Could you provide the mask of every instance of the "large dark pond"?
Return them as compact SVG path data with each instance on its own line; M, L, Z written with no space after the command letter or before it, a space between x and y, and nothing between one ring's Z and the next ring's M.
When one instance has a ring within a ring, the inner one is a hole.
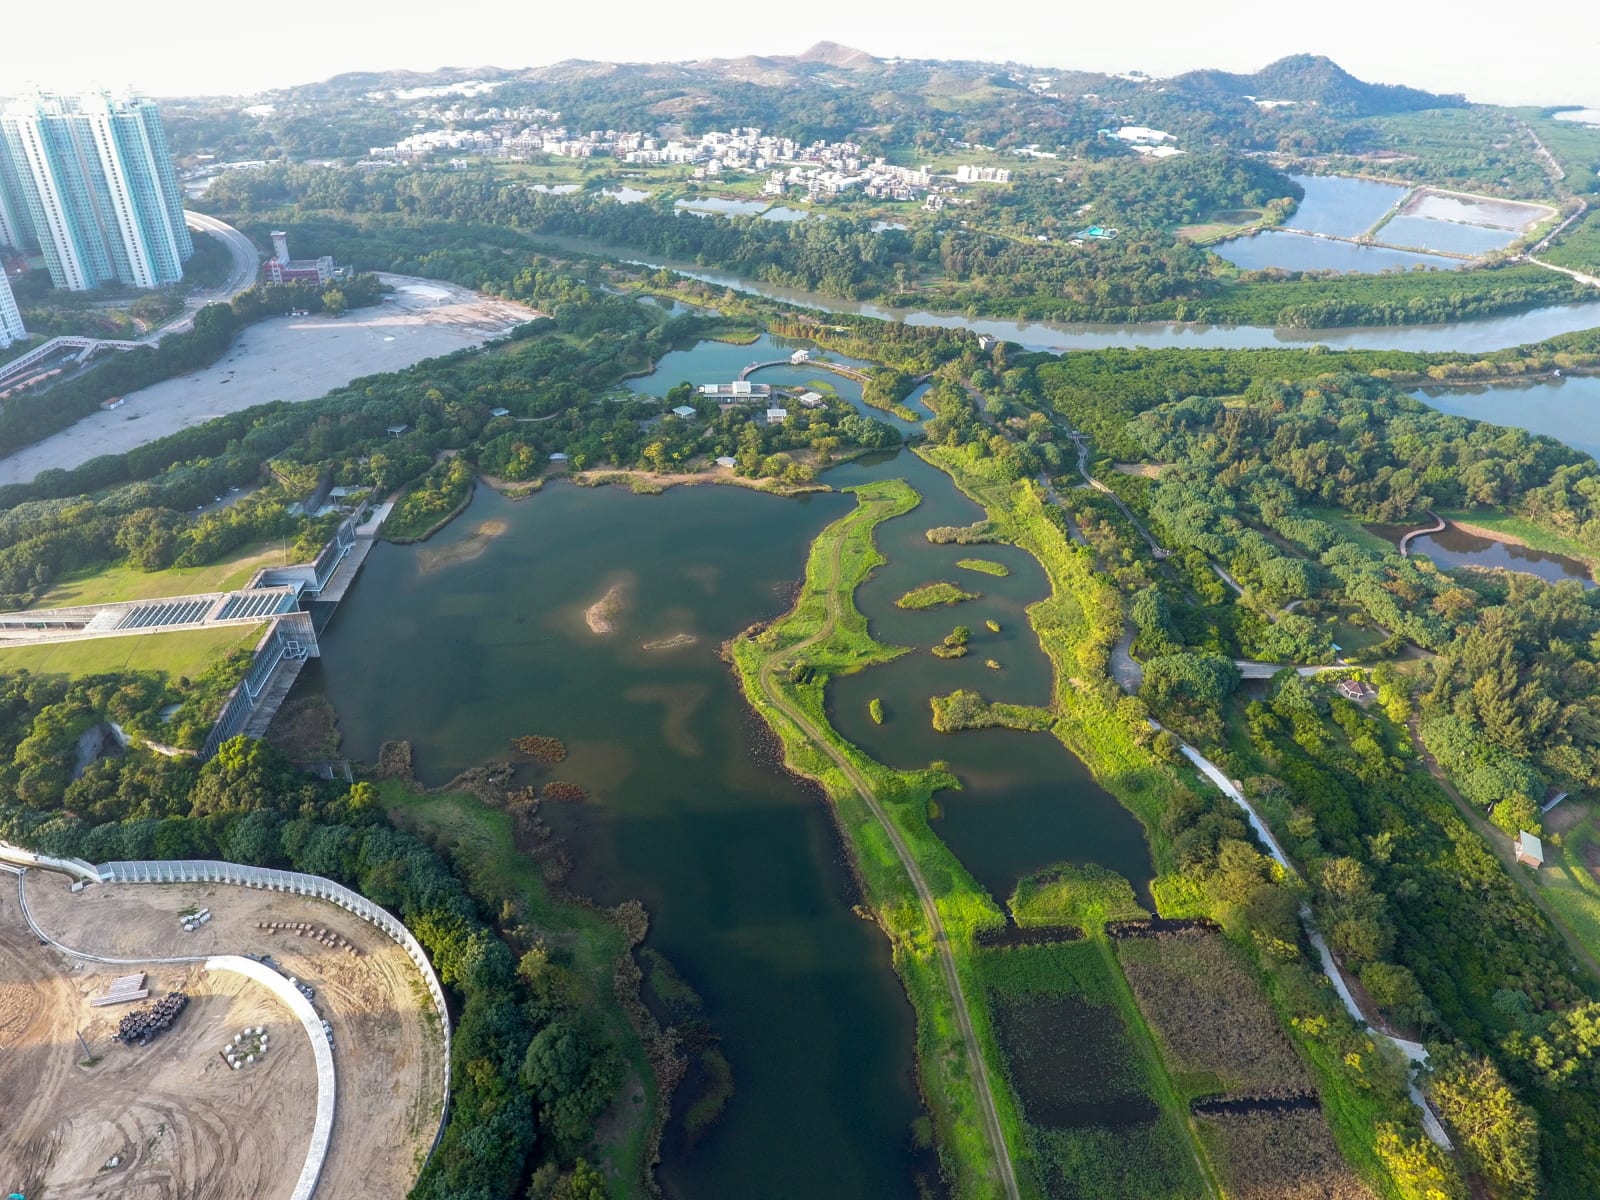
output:
M684 488L654 498L560 485L516 505L483 491L461 520L421 548L378 547L324 640L325 684L341 715L348 754L370 760L384 738L409 738L426 782L441 783L465 767L507 754L512 737L535 732L563 737L571 752L560 773L592 791L584 805L547 805L546 815L573 844L575 889L605 903L638 896L652 914L651 944L666 954L702 996L738 1087L724 1121L686 1156L670 1130L662 1181L673 1196L911 1196L910 1125L920 1110L912 1078L912 1018L880 932L851 913L851 884L828 810L817 794L777 768L765 729L748 709L716 647L751 622L784 611L814 535L853 502L836 494L794 501L717 487ZM428 569L488 520L506 525L476 559ZM615 585L623 590L613 634L591 634L584 609ZM647 652L642 644L684 632L700 639L692 646Z
M467 513L423 547L378 546L323 639L325 685L342 718L346 754L371 761L383 739L409 738L426 783L508 753L511 738L534 732L562 737L571 751L559 774L590 788L590 801L544 809L576 860L571 886L603 904L638 896L652 914L651 939L703 997L738 1088L724 1120L689 1151L677 1127L669 1130L660 1178L673 1197L894 1197L914 1194L910 1127L920 1110L913 1079L913 1021L879 930L852 914L853 887L825 800L779 768L767 730L748 708L716 648L747 625L787 609L814 535L855 503L840 493L788 500L726 487L686 487L649 497L557 484L517 504L482 489ZM918 509L879 528L890 562L860 590L859 602L882 640L917 647L901 660L837 681L828 699L839 728L885 762L912 767L943 759L964 786L941 797L936 830L1001 903L1021 875L1054 861L1101 862L1146 888L1152 870L1140 827L1052 736L997 730L941 735L932 730L928 698L965 685L1009 702L1048 703L1051 671L1024 614L1049 589L1040 565L1017 548L933 546L922 535L931 525L968 524L982 515L941 473L904 450L835 468L824 478L837 488L874 478L907 478L925 498ZM711 381L775 348L708 345L672 357L640 389ZM982 598L949 610L903 612L892 602L912 585L957 577ZM971 655L940 661L927 650L959 621L975 631ZM592 633L584 610L614 587L620 600L612 633ZM955 568L962 556L1004 563L1004 579ZM805 382L814 367L774 370L773 382ZM869 698L881 697L890 718L878 727L866 715ZM650 651L645 644L688 633L694 644Z

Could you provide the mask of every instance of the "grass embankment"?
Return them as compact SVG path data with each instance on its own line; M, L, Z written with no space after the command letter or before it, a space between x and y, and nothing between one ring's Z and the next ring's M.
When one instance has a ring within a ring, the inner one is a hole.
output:
M1010 573L1009 568L1000 563L982 559L966 558L957 561L956 566L965 569L997 577L1007 577Z
M922 585L904 594L895 602L898 607L909 610L921 610L942 606L952 605L980 598L980 593L967 592L955 584L946 580Z
M29 607L34 609L64 607L233 590L243 586L260 568L282 564L285 560L284 551L278 542L248 546L215 563L196 567L171 567L157 571L146 572L125 562L59 581Z
M1119 874L1097 864L1075 865L1063 864L1036 872L1020 880L1008 903L1015 922L1019 927L1069 926L1088 931L1102 930L1108 921L1141 919L1151 915L1139 905L1131 884Z
M1096 572L1091 551L1073 545L1046 513L1045 500L1030 482L1004 479L975 447L923 446L916 452L951 475L962 491L985 508L995 538L1028 550L1045 567L1052 595L1029 607L1028 616L1054 666L1053 734L1086 765L1097 781L1143 823L1157 874L1150 888L1162 917L1207 915L1209 902L1193 882L1179 873L1168 815L1195 804L1185 780L1134 740L1133 729L1115 710L1122 696L1108 675L1110 651L1123 626L1123 611L1112 582ZM1316 1077L1322 1108L1341 1153L1384 1198L1421 1196L1400 1181L1406 1155L1426 1155L1417 1116L1401 1092L1378 1090L1367 1077L1360 1056L1378 1053L1368 1037L1358 1034L1302 953L1286 959L1272 957L1246 943L1243 948L1285 1031ZM1351 1046L1362 1045L1352 1066Z
M638 1200L651 1195L646 1158L660 1098L649 1054L639 1034L616 1000L619 961L629 956L630 944L621 927L597 910L553 896L537 861L517 849L513 817L465 792L422 793L406 783L392 780L378 783L384 807L395 824L419 835L447 856L474 896L492 912L514 911L516 923L541 938L553 954L561 956L584 993L573 1004L599 1024L627 1062L629 1076L603 1123L597 1165L606 1171L608 1192L616 1200ZM633 1103L634 1093L642 1091L643 1103Z
M1011 1163L1025 1145L1019 1107L1000 1081L1002 1059L983 1004L974 959L976 934L1002 925L1002 913L927 824L932 794L957 782L942 770L891 771L839 737L825 718L824 696L826 680L909 652L874 641L853 599L856 587L884 560L872 541L876 524L914 509L921 497L903 481L883 481L855 489L861 506L822 531L811 549L804 585L792 611L759 633L741 635L730 647L747 698L782 740L787 765L825 787L872 909L892 943L895 964L917 1013L917 1051L922 1092L931 1111L940 1154L955 1197L1020 1196Z
M130 671L149 671L163 674L167 679L198 678L215 662L238 650L252 650L261 637L265 626L232 626L193 631L123 636L0 648L0 674L26 669L37 674L57 674L72 677Z

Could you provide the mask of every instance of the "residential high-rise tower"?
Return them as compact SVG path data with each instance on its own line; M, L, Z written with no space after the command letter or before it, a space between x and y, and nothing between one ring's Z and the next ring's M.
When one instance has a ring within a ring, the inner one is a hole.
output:
M3 269L0 269L0 349L4 349L27 336L7 277Z
M0 112L0 241L18 247L37 240L56 287L84 291L112 281L143 289L177 283L194 247L183 217L181 194L157 107L143 97L99 93L80 96L39 95L12 101Z

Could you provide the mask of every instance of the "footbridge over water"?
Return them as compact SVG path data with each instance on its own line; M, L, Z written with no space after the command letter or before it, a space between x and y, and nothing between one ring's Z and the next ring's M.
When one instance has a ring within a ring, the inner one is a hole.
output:
M796 364L790 357L782 359L754 362L745 367L737 377L741 380L746 380L755 372L769 368L793 366L826 370L863 384L869 383L872 377L869 373L858 369L818 359L810 359Z

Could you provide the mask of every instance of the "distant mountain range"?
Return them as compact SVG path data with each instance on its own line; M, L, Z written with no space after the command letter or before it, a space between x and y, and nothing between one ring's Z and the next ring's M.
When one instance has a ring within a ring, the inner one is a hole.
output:
M1250 75L1210 70L1193 71L1161 82L1163 86L1202 98L1209 94L1314 104L1346 114L1360 116L1466 105L1463 95L1442 95L1403 86L1369 83L1357 79L1327 57L1303 54L1283 58Z
M851 89L870 88L961 96L977 89L1026 90L1030 78L1050 78L1053 91L1078 95L1087 92L1115 95L1146 89L1180 94L1199 102L1252 98L1313 104L1344 115L1358 116L1465 105L1461 95L1441 95L1410 87L1362 82L1325 56L1304 54L1285 57L1251 74L1201 69L1169 78L1140 80L1097 73L1034 68L1025 64L878 58L863 50L823 40L799 55L751 56L678 63L615 63L577 59L525 70L490 67L442 69L438 71L351 72L289 91L303 98L420 87L476 80L505 80L562 85L601 80L647 82L692 93L695 83L735 82L775 88L813 80Z

